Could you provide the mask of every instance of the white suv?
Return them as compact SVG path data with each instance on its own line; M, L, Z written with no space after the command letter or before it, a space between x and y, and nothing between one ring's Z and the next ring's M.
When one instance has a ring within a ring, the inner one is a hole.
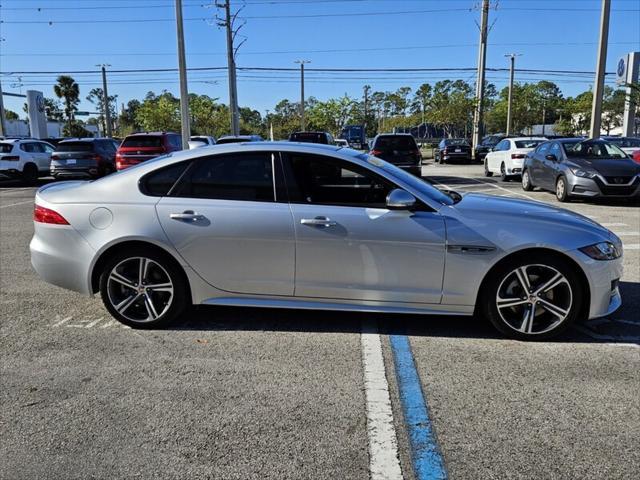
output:
M27 184L33 184L40 176L48 176L50 171L51 154L56 149L52 145L43 141L35 139L0 139L0 179L5 178L18 178Z
M506 181L515 176L520 176L522 173L522 168L525 156L534 149L541 143L548 140L543 137L516 137L514 138L506 138L499 142L486 156L484 160L484 170L485 176L490 177L494 174L500 174L502 181Z

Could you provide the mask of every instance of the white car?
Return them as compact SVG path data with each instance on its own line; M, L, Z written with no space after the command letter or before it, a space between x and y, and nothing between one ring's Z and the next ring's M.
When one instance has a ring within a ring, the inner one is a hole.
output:
M534 149L541 143L548 140L543 137L516 137L503 139L486 155L484 162L484 170L485 176L490 177L494 174L500 174L502 180L506 181L515 176L520 176L522 172L522 168L525 156Z
M343 139L334 139L334 142L336 146L347 148L349 147L347 140Z
M37 139L0 139L0 179L7 178L16 178L20 179L27 184L31 184L35 183L38 177L48 176L50 172L51 155L54 151L55 147L48 143Z
M634 152L640 150L640 138L626 137L604 137L606 141L607 141L617 146L632 158Z
M215 145L216 143L216 139L212 136L196 135L190 137L190 141L199 142L200 142L208 146Z

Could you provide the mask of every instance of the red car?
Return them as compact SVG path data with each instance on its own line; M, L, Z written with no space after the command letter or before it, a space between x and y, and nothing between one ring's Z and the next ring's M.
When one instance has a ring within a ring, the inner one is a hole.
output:
M637 150L633 152L632 157L635 162L640 163L640 150Z
M117 151L116 156L116 166L117 170L122 170L129 167L158 156L174 151L182 150L182 139L180 134L169 132L150 132L146 133L139 133L128 135L123 141Z

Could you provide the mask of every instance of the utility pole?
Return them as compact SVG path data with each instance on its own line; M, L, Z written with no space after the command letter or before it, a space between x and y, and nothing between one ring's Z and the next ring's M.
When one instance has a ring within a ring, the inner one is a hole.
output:
M7 131L6 133L5 113L3 99L2 86L0 80L0 136L6 136Z
M95 65L101 67L102 74L103 92L103 96L102 100L103 106L105 126L105 133L107 137L112 137L112 128L109 97L108 95L107 86L106 67L112 65L108 64Z
M188 143L190 136L190 126L189 103L187 80L185 52L183 24L182 11L182 0L175 0L177 34L180 89L181 122L182 144L183 149L189 149Z
M224 8L225 13L224 20L219 19L217 25L226 28L227 53L228 71L229 97L230 123L230 133L233 135L239 135L239 114L237 92L237 83L235 57L237 49L241 46L244 41L236 48L234 44L235 37L242 26L234 31L234 22L238 14L241 9L232 15L231 12L230 0L225 0L224 3L216 3L215 5L220 8Z
M592 138L600 138L602 107L607 50L610 10L610 0L602 0L599 42L599 48L598 52L595 82L593 96L590 136Z
M371 88L368 84L363 87L364 93L364 123L363 121L364 126L365 138L366 138L367 123L368 113L368 95Z
M546 98L543 98L542 103L542 136L546 135L545 134L546 111Z
M473 127L472 148L473 155L475 156L475 147L479 145L481 140L481 133L483 119L485 70L486 61L487 31L488 17L490 2L489 0L483 0L480 30L480 34L478 58L478 68L476 84L476 105L474 115Z
M520 55L513 53L511 54L506 54L505 57L510 57L510 75L509 79L508 102L506 132L505 132L507 136L510 135L512 119L512 96L513 90L514 76L515 58Z
M300 104L301 126L301 131L305 131L305 104L304 81L304 66L306 63L310 63L310 61L304 60L298 60L294 62L300 64L301 80L301 99Z

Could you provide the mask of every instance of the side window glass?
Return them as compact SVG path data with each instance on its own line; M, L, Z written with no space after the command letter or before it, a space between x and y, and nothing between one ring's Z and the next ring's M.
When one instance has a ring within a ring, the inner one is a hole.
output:
M389 192L397 186L363 167L337 159L315 155L289 153L286 161L287 185L291 203L325 205L352 206L382 208L386 208L386 198Z
M549 148L550 144L548 143L544 143L538 148L537 153L542 154L546 154Z
M191 162L182 162L160 169L145 176L140 183L142 193L146 195L155 196L165 196L167 195Z
M554 154L558 159L561 159L562 157L560 147L558 143L553 143L550 148L549 151L550 154Z
M272 163L273 154L269 152L252 152L242 154L213 156L201 159L185 176L171 196L211 199L246 201L275 202Z
M20 144L20 149L26 152L32 153L35 152L33 145L34 144L30 142L28 143L24 143Z

